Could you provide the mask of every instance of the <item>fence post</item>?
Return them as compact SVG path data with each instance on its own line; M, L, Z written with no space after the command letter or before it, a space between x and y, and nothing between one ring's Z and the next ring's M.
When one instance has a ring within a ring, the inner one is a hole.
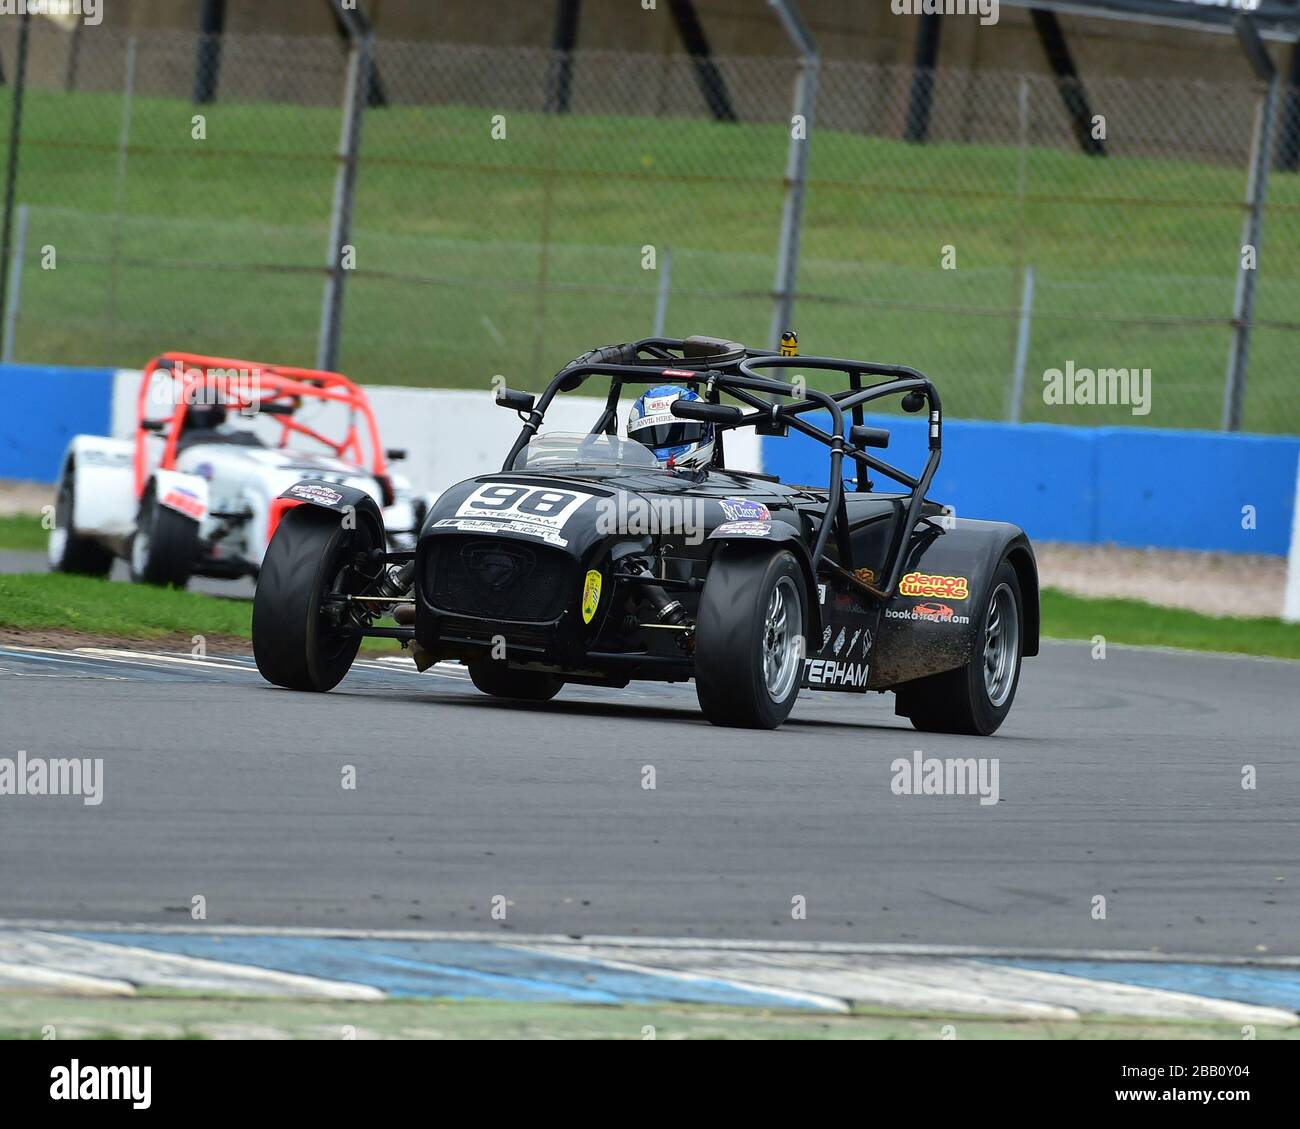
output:
M0 363L9 364L14 360L16 328L21 301L21 284L28 229L29 207L24 203L16 208L16 228L9 274L4 321L4 334L3 349L0 355Z
M368 27L349 24L351 38L345 86L336 175L332 205L326 267L327 275L324 290L315 367L324 371L337 368L346 273L343 264L343 249L349 242L362 127L373 40Z
M1233 337L1229 350L1225 380L1221 426L1224 431L1238 431L1241 427L1248 367L1250 338L1253 321L1263 214L1273 147L1277 105L1280 80L1251 20L1238 16L1235 26L1243 47L1258 77L1266 82L1265 91L1257 104L1252 137L1242 234L1242 248L1251 247L1253 260L1249 267L1240 260L1237 274L1232 321Z
M774 286L774 304L770 335L771 348L777 349L782 331L793 328L793 312L802 229L808 158L816 99L819 59L817 48L796 7L795 0L768 0L779 16L787 33L801 55L800 68L794 87L793 112L802 118L804 130L802 138L796 136L792 127L785 176L785 192Z
M659 266L659 273L652 336L657 337L664 337L667 311L671 284L671 274L673 253L671 246L665 246Z
M118 308L119 270L120 249L128 167L134 85L136 73L138 44L136 34L128 36L125 65L122 114L119 133L118 152L114 199L114 209L110 245L110 266L108 284L108 308L109 348L111 353L114 346Z
M1035 277L1034 268L1032 264L1025 266L1017 340L1010 411L1008 419L1012 422L1021 423L1025 376L1030 339Z
M8 148L4 195L2 227L0 231L0 306L5 305L12 222L15 197L23 105L30 34L31 12L26 10L21 14L16 70L12 98L12 112Z

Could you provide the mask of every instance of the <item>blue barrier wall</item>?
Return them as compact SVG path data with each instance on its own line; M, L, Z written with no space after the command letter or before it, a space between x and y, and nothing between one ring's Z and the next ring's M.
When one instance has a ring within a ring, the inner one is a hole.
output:
M953 505L961 516L1008 520L1023 526L1034 539L1286 555L1293 516L1300 437L1184 432L1142 428L1088 428L981 421L946 422L944 455L931 496ZM0 381L14 392L0 418L0 477L53 483L68 440L77 433L106 434L110 431L114 370L25 365L0 366ZM824 484L827 473L827 449L794 433L788 439L763 439L764 468L789 482ZM926 423L918 417L872 416L867 422L890 429L894 437L886 458L912 473L919 472L926 455ZM1242 529L1242 507L1254 506L1255 529ZM436 420L429 441L438 443ZM882 477L877 486L892 488Z
M114 370L30 365L0 365L0 386L6 390L6 410L0 413L0 478L53 482L58 475L60 459L70 439L77 434L109 434Z
M959 516L1007 520L1022 525L1033 539L1284 555L1288 549L1295 498L1300 437L1184 432L1137 428L1084 428L1037 424L1018 425L984 421L945 422L943 458L930 496L954 506ZM827 480L827 449L809 438L793 435L763 440L765 469L787 481L817 485ZM904 470L918 474L927 456L925 420L873 415L866 422L892 430L891 450L879 453ZM1243 506L1254 506L1255 529L1242 529ZM890 490L889 480L877 475L877 488Z

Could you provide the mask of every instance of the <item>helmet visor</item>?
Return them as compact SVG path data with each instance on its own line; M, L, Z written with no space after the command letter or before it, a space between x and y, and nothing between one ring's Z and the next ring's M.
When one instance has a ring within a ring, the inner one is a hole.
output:
M672 418L665 420L660 417L650 417L643 422L634 423L629 429L629 437L652 449L659 449L697 444L709 438L710 425L704 422Z

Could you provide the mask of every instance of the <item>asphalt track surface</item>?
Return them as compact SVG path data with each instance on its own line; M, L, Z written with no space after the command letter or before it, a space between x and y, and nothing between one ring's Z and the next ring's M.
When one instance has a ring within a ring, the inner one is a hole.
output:
M0 650L0 756L104 758L104 803L86 807L78 797L0 797L0 905L6 918L189 924L193 896L204 895L209 924L600 934L1281 955L1300 954L1300 845L1296 810L1300 789L1300 663L1122 649L1096 661L1085 644L1046 644L1044 656L1029 661L1009 723L991 740L918 734L892 713L892 695L804 695L788 725L776 732L721 731L700 719L691 686L640 685L621 691L569 688L545 706L501 704L478 693L454 665L423 675L384 661L364 664L330 695L304 695L267 686L245 658L192 662ZM919 749L928 756L998 758L1000 803L982 806L975 796L895 796L890 763ZM1242 789L1243 765L1255 765L1258 788ZM493 896L506 898L506 922L492 919ZM792 898L806 898L807 919L792 920ZM345 765L356 766L356 789L341 787ZM655 789L642 787L645 765L655 767ZM1095 896L1106 897L1105 920L1094 918Z

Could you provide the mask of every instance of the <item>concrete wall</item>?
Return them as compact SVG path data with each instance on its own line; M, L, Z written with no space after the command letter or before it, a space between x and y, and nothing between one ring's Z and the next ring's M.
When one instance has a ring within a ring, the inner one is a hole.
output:
M514 413L497 406L489 393L483 392L372 386L366 389L385 447L407 449L409 458L393 466L396 472L407 476L419 492L438 491L475 474L499 470L522 425ZM108 421L113 435L129 438L134 432L140 373L120 369L106 387L112 403ZM547 414L547 432L587 432L605 406L603 399L584 396L561 396ZM734 465L761 469L760 438L750 433L727 445ZM319 429L331 435L330 423L323 419Z

